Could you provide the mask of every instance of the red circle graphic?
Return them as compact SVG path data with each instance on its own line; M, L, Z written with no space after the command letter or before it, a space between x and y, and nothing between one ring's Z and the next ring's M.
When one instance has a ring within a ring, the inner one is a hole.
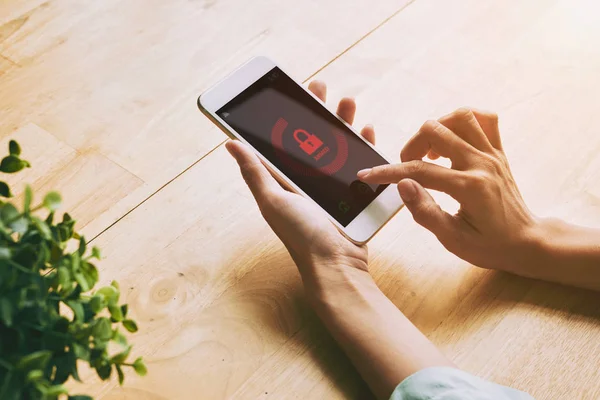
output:
M280 161L297 173L306 176L331 175L339 171L346 163L348 156L348 143L343 133L334 128L332 132L337 144L337 152L336 156L331 162L324 166L318 167L312 167L301 162L297 161L286 152L283 146L283 134L288 123L285 119L279 118L272 128L271 136L271 140L275 150L276 155Z

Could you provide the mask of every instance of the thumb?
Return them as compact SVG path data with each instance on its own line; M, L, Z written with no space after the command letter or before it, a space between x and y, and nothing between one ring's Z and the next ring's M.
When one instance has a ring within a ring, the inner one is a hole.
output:
M226 148L238 163L243 177L246 183L250 189L260 208L273 197L283 190L271 175L267 169L249 147L238 141L233 140L226 143Z
M453 237L455 232L458 228L457 223L453 216L442 210L428 192L418 183L411 179L404 179L397 184L401 198L416 222L433 233L442 243L446 242Z

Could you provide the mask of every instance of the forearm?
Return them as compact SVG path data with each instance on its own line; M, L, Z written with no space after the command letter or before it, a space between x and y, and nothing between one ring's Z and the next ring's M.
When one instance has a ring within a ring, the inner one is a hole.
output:
M438 350L395 306L379 289L366 271L352 268L334 272L342 277L326 277L327 284L317 287L307 284L307 290L312 304L323 322L378 398L387 399L399 383L407 377L422 369L433 366L452 366L451 362L442 355ZM331 284L334 278L336 283Z
M553 219L541 220L534 235L533 246L535 250L529 268L526 268L526 275L530 277L594 290L600 290L600 230L577 226Z

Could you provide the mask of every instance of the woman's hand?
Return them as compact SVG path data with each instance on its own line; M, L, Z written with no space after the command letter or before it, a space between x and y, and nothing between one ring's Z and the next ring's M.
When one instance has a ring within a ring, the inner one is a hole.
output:
M345 238L327 218L324 212L302 196L284 190L277 182L250 148L238 141L230 141L225 146L239 164L241 172L255 199L263 216L273 230L285 245L298 267L305 284L310 286L308 293L322 295L323 289L337 286L340 280L347 282L357 276L368 275L367 269L368 257L366 246L357 246ZM352 124L357 106L353 99L345 98L340 101L337 111L338 115L348 123ZM314 80L308 87L322 101L326 101L326 84ZM372 126L366 126L361 133L363 137L373 143L375 135Z
M265 219L287 248L301 273L308 299L327 328L340 345L378 398L387 399L398 383L417 371L431 366L453 366L450 362L426 339L379 289L369 274L367 268L367 247L354 245L341 234L318 207L299 195L285 191L276 181L250 148L236 141L230 141L226 146L239 164L243 177L251 190ZM349 123L353 122L356 106L352 99L342 99L338 107L338 115ZM309 89L324 102L326 94L325 84L318 82L312 82ZM374 143L374 132L372 127L366 126L361 133L369 142Z
M512 175L501 143L497 115L490 113L463 108L435 121L427 121L404 147L401 153L402 163L377 167L359 172L358 177L367 183L397 183L401 197L417 222L432 232L448 250L465 260L480 267L499 269L527 275L531 259L535 256L535 242L537 238L537 222L523 201ZM424 188L446 192L462 205L456 215L451 215L441 209ZM427 154L432 160L440 156L448 158L453 162L450 169L422 160Z

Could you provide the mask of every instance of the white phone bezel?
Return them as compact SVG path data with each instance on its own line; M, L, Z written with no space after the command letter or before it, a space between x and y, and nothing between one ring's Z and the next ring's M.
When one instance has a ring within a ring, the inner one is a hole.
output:
M402 208L403 204L395 185L390 185L381 193L358 215L345 227L335 220L332 216L288 178L267 159L254 148L225 121L216 114L218 110L271 70L277 66L283 71L282 67L265 57L259 56L251 59L231 73L222 80L204 92L198 99L198 106L202 112L226 133L230 138L239 140L250 146L275 177L293 191L306 197L324 211L334 225L351 241L358 244L366 243ZM389 160L360 135L349 125L334 113L331 114L344 123L347 127L376 152L389 162ZM320 104L327 109L324 103L312 93L296 82L301 87L314 98Z

